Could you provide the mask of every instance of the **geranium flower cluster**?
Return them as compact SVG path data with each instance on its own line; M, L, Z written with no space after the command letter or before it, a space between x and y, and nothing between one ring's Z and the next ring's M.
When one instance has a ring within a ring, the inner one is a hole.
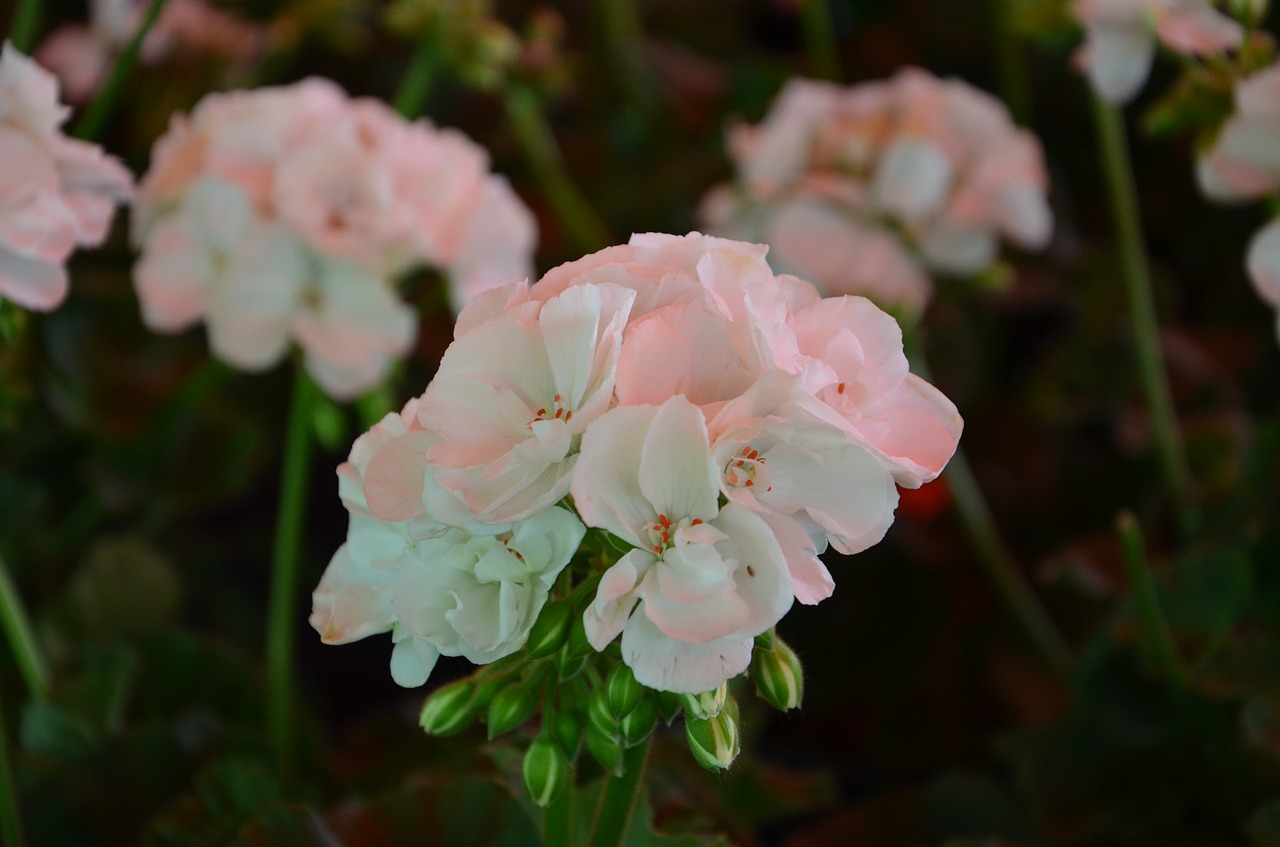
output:
M1002 103L959 80L940 80L922 69L906 68L889 80L844 87L798 78L787 83L760 125L733 127L728 144L739 175L736 185L715 187L702 202L699 217L706 228L721 235L769 242L775 266L814 281L828 294L861 294L891 308L918 312L932 296L932 273L971 275L987 270L997 258L1001 237L1030 250L1043 247L1051 236L1052 216L1045 196L1048 184L1040 145L1033 135L1016 127Z
M951 401L908 370L898 323L868 300L854 295L823 299L808 281L772 273L764 247L692 233L684 237L649 233L552 270L535 284L512 284L480 295L464 309L436 376L424 394L359 438L339 472L341 496L351 515L350 530L315 593L312 623L327 643L344 643L389 630L393 640L392 675L404 686L424 683L438 655L461 655L482 664L519 651L550 595L583 597L576 610L590 645L601 652L620 637L620 658L645 688L688 694L708 691L748 669L755 639L772 628L794 602L813 604L832 594L834 579L818 557L829 545L849 555L879 542L892 522L899 485L915 487L939 474L955 449L963 423Z
M333 398L346 399L376 384L416 337L415 311L399 297L395 285L400 275L423 266L441 271L449 279L451 299L457 308L476 291L528 275L536 232L533 219L505 180L490 173L486 151L456 131L405 121L379 100L349 98L331 82L313 78L291 86L207 95L189 117L175 116L167 133L158 140L133 206L133 235L143 250L134 276L146 324L158 331L179 331L204 319L213 351L230 364L248 370L266 369L284 357L292 339L302 348L309 373Z
M1085 31L1085 40L1076 57L1097 94L1111 103L1126 103L1139 92L1149 75L1158 41L1178 53L1196 56L1210 55L1239 47L1244 38L1244 29L1238 22L1215 9L1209 0L1075 0L1074 11Z
M77 246L97 246L105 240L117 203L127 200L134 189L131 175L116 159L104 155L98 146L64 136L60 128L70 111L59 103L57 80L6 42L0 55L0 296L27 308L45 310L56 308L67 297L68 281L65 263Z
M1227 202L1254 199L1280 194L1280 94L1280 65L1273 65L1241 81L1235 89L1235 112L1223 126L1215 140L1198 161L1197 174L1201 189L1212 199ZM1254 235L1248 250L1245 266L1260 297L1280 309L1280 217L1276 217Z

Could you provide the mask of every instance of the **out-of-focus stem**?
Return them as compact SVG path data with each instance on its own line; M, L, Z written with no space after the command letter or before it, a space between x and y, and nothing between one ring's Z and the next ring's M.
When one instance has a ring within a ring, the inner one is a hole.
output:
M409 120L415 120L422 112L431 89L431 85L438 62L438 43L436 26L432 23L428 25L417 43L414 51L393 101L393 107L400 115Z
M609 776L602 790L588 842L591 847L622 847L645 785L644 778L650 741L646 741L627 750L624 755L625 770L621 776Z
M300 367L296 373L287 427L273 560L266 649L267 657L267 703L269 736L283 779L291 774L293 757L294 663L297 597L307 490L310 466L312 414L317 388Z
M809 71L815 78L838 82L841 78L841 74L836 41L828 4L829 0L802 0L801 9L801 21L805 48L809 66Z
M1141 220L1123 120L1120 110L1094 94L1093 106L1099 151L1103 162L1122 267L1142 387L1151 416L1163 471L1171 490L1184 509L1189 508L1191 479L1178 422L1165 370L1158 330L1154 300L1143 242Z
M9 643L30 695L38 700L48 696L48 673L29 621L15 586L2 560L0 560L0 627Z
M531 166L535 179L570 236L582 252L592 252L612 243L612 237L567 172L561 150L546 121L545 115L536 93L526 86L513 82L507 85L504 95L505 107L514 132Z
M7 730L4 717L4 704L0 698L0 847L25 847L20 810L17 800L17 791L10 762L11 756L8 744Z
M1001 94L1015 121L1020 124L1026 124L1029 119L1030 101L1026 52L1013 19L1013 0L989 0L996 41L996 57Z
M627 95L633 103L644 103L648 98L649 91L646 84L649 80L643 54L643 21L635 0L610 0L597 4L605 37L606 44L615 61L615 71L626 90Z
M30 54L34 45L34 40L38 29L41 13L41 0L19 0L15 9L7 38L12 44L15 49L25 54Z
M122 93L125 82L136 64L142 43L163 9L166 0L151 0L140 26L123 51L118 55L105 85L79 119L74 128L74 136L88 141L95 138Z
M1182 661L1158 600L1154 581L1146 559L1141 529L1133 515L1126 511L1117 516L1116 526L1124 554L1124 561L1134 604L1141 626L1142 639L1149 653L1157 662L1163 675L1176 686L1183 687L1188 683L1188 672Z

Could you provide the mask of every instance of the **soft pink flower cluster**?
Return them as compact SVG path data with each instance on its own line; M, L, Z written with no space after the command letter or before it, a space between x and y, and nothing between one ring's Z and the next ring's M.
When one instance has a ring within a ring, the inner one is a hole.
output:
M1085 30L1085 40L1077 57L1094 89L1104 100L1122 104L1136 95L1148 77L1154 57L1157 40L1174 51L1189 55L1208 55L1239 47L1245 31L1238 22L1214 9L1210 0L1074 0L1075 13Z
M899 324L864 297L822 298L809 282L771 272L764 247L692 233L682 237L649 233L552 270L534 285L516 284L484 293L462 310L452 343L425 394L360 438L339 473L341 494L351 514L350 532L316 591L312 622L327 643L343 643L388 630L394 635L393 676L404 684L420 684L440 653L487 661L517 651L586 529L608 533L625 553L604 574L583 619L589 640L598 651L620 636L622 657L643 685L686 694L708 690L747 669L754 637L773 627L795 600L811 604L830 596L835 583L818 556L829 545L852 554L879 542L892 522L899 486L916 487L938 475L956 448L962 422L952 402L908 370Z
M127 200L132 191L132 175L115 159L104 155L98 146L64 136L60 129L70 111L58 102L57 80L6 42L0 55L0 296L31 309L50 310L61 304L69 288L65 263L76 246L96 246L105 240L117 203Z
M1197 174L1201 189L1212 199L1228 202L1280 195L1280 63L1257 73L1240 82L1235 91L1235 112L1224 125L1214 143L1199 160ZM1280 217L1276 217L1254 235L1245 262L1251 279L1261 298L1280 309Z
M337 398L351 397L379 382L393 360L404 354L416 334L416 315L395 290L398 275L424 265L446 274L455 308L477 291L529 275L536 232L532 217L504 179L491 173L486 151L457 131L405 121L379 100L349 98L328 80L309 79L293 86L207 95L189 117L175 116L167 133L158 140L133 207L134 238L144 249L134 276L146 324L157 331L178 331L204 319L215 354L247 371L270 367L284 356L293 338L305 353L307 369L326 392Z
M73 103L85 102L97 92L104 82L117 56L126 46L141 25L149 3L144 0L89 0L89 24L69 24L52 33L38 48L34 58L58 76L66 96ZM142 43L139 59L145 64L157 64L180 52L215 55L234 60L246 60L261 53L267 42L265 30L200 0L168 0Z
M733 127L729 141L739 183L711 190L698 213L704 226L717 234L768 242L775 266L813 280L828 294L862 294L888 307L920 311L932 295L931 272L970 275L986 270L997 257L1001 236L1029 250L1043 247L1051 235L1052 217L1046 200L1047 180L1040 145L1033 135L1016 127L1000 101L958 80L940 80L925 71L907 67L890 80L845 87L797 78L786 84L761 125Z

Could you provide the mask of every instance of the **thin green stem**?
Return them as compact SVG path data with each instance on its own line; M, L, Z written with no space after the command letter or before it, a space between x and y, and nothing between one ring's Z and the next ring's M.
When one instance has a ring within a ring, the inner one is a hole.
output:
M274 549L266 649L267 657L267 702L269 735L282 777L288 778L292 768L292 738L294 703L294 660L297 613L297 598L306 498L310 466L312 414L317 388L300 367L296 373L287 427L281 482L281 490Z
M837 45L828 4L830 0L802 0L801 16L804 44L810 72L815 78L837 82L841 81L841 73Z
M623 757L625 770L621 776L609 776L601 792L588 842L591 847L619 847L623 844L629 830L645 784L644 778L650 741L646 741L627 750Z
M1146 558L1141 528L1133 515L1126 511L1117 516L1116 528L1123 549L1125 566L1132 596L1141 626L1142 640L1150 656L1154 658L1164 676L1177 687L1185 687L1189 680L1188 672L1180 656L1159 602L1154 581Z
M1001 94L1015 121L1020 124L1027 124L1030 112L1030 98L1026 50L1013 20L1014 0L989 0L994 26L998 75Z
M1173 493L1183 507L1187 509L1190 499L1191 477L1163 360L1154 301L1143 241L1141 220L1122 113L1115 107L1093 94L1093 106L1099 151L1102 158L1116 231L1142 387L1150 412L1164 475Z
M428 25L419 40L393 101L393 106L400 115L409 120L414 120L422 113L428 97L438 63L438 47L437 28L433 25Z
M504 102L513 130L532 168L534 177L571 238L583 252L592 252L612 243L612 237L567 172L561 150L547 123L538 95L532 89L518 83L509 83L505 90Z
M575 796L576 773L571 767L569 775L568 785L564 786L543 811L542 832L544 844L568 847L574 847L573 807ZM555 740L557 686L549 685L546 690L542 719L544 728L542 732Z
M4 716L4 704L0 701L0 847L23 847L24 841L20 810L17 800L17 790L10 762L11 754L9 750L7 728Z
M962 449L958 447L946 467L945 478L950 487L957 515L987 577L1027 637L1044 659L1060 676L1067 677L1076 662L1069 645L1019 568L1002 537L985 498ZM932 381L930 370L924 356L918 350L910 352L911 369L924 379Z
M0 627L12 648L17 664L31 696L37 699L47 699L49 686L47 670L29 621L15 586L2 560L0 560Z
M41 0L19 0L15 9L7 38L17 50L25 54L31 53L41 17Z
M597 5L608 51L615 65L614 72L633 104L644 104L648 102L650 93L648 85L651 81L645 64L642 45L643 33L643 20L635 0L608 0Z
M74 126L74 136L84 140L91 140L95 138L123 91L125 82L131 73L137 61L143 41L162 11L166 0L151 0L141 24L125 48L118 56L105 85Z

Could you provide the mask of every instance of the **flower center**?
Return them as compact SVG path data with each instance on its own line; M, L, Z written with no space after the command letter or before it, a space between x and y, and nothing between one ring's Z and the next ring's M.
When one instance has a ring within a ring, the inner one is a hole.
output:
M732 487L747 488L758 488L765 491L771 491L771 478L766 459L754 448L746 446L724 466L724 480Z
M655 523L644 526L642 533L642 539L647 541L649 549L654 553L660 556L665 550L671 548L674 544L675 535L678 530L699 525L704 522L700 519L683 518L674 524L666 514L661 514Z
M560 420L567 424L573 415L572 410L565 407L562 401L561 395L557 393L554 396L552 404L548 407L543 407L538 409L533 419L526 426L531 430L534 422L548 420Z

